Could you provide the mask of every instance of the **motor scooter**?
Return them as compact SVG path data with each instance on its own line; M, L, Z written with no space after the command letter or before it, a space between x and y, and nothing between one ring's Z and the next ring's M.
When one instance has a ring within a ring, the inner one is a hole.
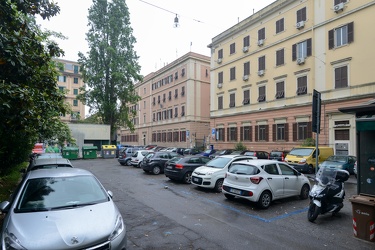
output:
M320 168L316 175L315 179L315 183L309 193L310 200L310 204L308 210L308 219L311 223L315 221L319 214L332 213L333 216L338 213L343 207L343 202L345 195L344 182L348 180L350 175L348 171L335 168L324 167L326 168Z

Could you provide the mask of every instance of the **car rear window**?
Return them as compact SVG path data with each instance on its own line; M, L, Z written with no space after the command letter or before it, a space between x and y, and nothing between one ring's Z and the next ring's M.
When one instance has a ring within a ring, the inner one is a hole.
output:
M244 164L235 163L230 166L229 171L231 173L241 175L255 175L259 173L259 169L256 166Z
M272 157L278 157L282 156L282 152L271 152L270 155Z
M216 158L215 158L208 162L207 165L208 167L219 168L224 168L227 164L228 163L233 159L231 158L218 157Z

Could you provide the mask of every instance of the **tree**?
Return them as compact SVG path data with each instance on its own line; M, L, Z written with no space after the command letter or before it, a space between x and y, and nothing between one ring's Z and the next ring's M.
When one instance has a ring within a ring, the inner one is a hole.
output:
M40 140L58 138L62 140L71 140L70 131L66 131L67 125L60 121L59 115L70 112L70 108L65 102L65 95L57 87L57 78L56 65L51 58L61 56L63 52L56 43L49 39L50 33L41 31L35 20L35 16L39 15L48 19L58 14L60 9L54 2L48 0L44 1L36 0L21 1L17 0L2 0L0 4L0 112L2 121L0 125L0 175L13 166L23 161L31 151L34 143Z
M136 41L132 34L132 29L130 25L128 8L124 0L94 0L93 4L89 10L88 21L89 30L86 39L88 41L89 51L87 57L80 51L79 58L80 68L85 86L81 88L81 93L77 98L88 106L90 113L95 113L102 123L110 125L111 129L112 142L115 138L116 130L121 126L125 126L133 130L134 126L132 122L132 119L136 111L130 108L131 104L135 104L141 98L135 94L134 83L143 79L139 74L140 68L137 61L138 57L133 49L133 45Z

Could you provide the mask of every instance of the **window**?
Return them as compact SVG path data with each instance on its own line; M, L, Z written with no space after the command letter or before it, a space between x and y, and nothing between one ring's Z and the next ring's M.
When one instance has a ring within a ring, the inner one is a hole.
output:
M185 69L183 68L181 72L181 76L184 76L185 74Z
M250 104L250 90L244 90L243 94L244 93L243 105L246 105Z
M303 77L298 77L297 80L297 95L302 95L307 94L307 76L301 76Z
M158 105L160 102L160 96L158 96Z
M264 86L262 86L258 88L259 95L258 96L258 102L265 102L266 100L266 87Z
M173 92L169 91L168 100L171 100L172 98L172 93Z
M279 175L278 168L277 170L277 165L275 164L266 164L268 165L264 165L264 171L271 175Z
M256 126L255 127L255 141L268 141L268 125L258 125Z
M336 5L340 3L345 3L348 1L346 0L334 0L334 5Z
M178 89L175 89L175 93L174 97L177 98L178 96Z
M156 121L156 115L157 114L153 113L153 121Z
M284 18L281 19L277 21L276 22L276 34L281 32L284 31Z
M260 40L264 40L265 38L265 28L261 28L263 29L258 30L258 42Z
M74 65L74 73L77 74L79 73L79 66L78 65Z
M312 39L308 39L304 41L293 45L292 48L292 60L294 61L298 59L296 58L305 58L312 55Z
M154 96L153 99L153 103L151 104L155 105L156 104L156 100Z
M217 133L216 138L218 141L224 141L225 137L225 132L224 128L218 128L216 129Z
M231 43L233 44L230 44L230 53L231 55L235 53L235 43Z
M179 134L176 130L176 132L173 132L173 140L174 142L178 142L179 140Z
M185 94L185 86L183 86L181 92L181 96L184 96Z
M60 82L66 82L66 76L58 76L58 79L56 79Z
M243 38L243 44L244 48L247 47L251 46L250 45L250 36L249 35Z
M293 126L293 141L299 141L307 139L312 137L312 123L310 122L300 122L298 123L294 123Z
M74 84L78 84L78 78L74 77Z
M335 69L335 88L343 88L348 87L348 66L344 66L336 68Z
M186 140L186 131L180 131L180 142L185 142Z
M229 107L235 107L235 93L231 93L233 94L230 94L230 100Z
M74 99L76 100L73 100L73 106L78 106L78 100Z
M237 141L237 127L230 127L228 129L227 127L228 134L227 132L228 139L227 137L227 141Z
M273 132L272 137L273 141L288 141L288 124L287 123L283 124L273 124L272 130L273 128L272 134Z
M240 135L240 140L243 141L252 141L252 127L250 126L243 126L242 128L241 126Z
M219 49L221 50L218 50L218 59L222 59L223 57L223 49Z
M223 83L223 72L219 72L218 75L218 83Z
M294 170L289 167L288 165L281 163L279 163L279 166L281 170L283 176L284 175L292 175L294 176L295 174Z
M174 110L175 114L174 117L177 117L178 115L178 107L175 107L175 112Z
M181 108L181 117L185 116L185 108L183 105Z
M163 102L166 102L166 94L164 92L163 97Z
M144 124L146 124L146 115L144 113L143 118Z
M65 88L66 87L60 86L58 87L60 92L61 90L63 92Z
M72 71L73 69L73 65L71 64L66 63L65 66L65 70L67 70Z
M78 95L78 89L73 89L73 93L74 95Z
M231 67L233 68L230 68L230 80L235 80L236 78L236 74L235 67Z
M265 70L265 56L261 56L263 57L259 57L258 60L258 69L259 71L264 70Z
M276 99L280 99L284 98L285 93L284 95L285 88L284 85L284 81L280 82L277 82L276 85L276 93L275 97Z
M307 20L306 13L306 7L303 8L297 11L297 23L302 21L306 21Z
M175 72L175 80L178 79L178 72Z
M328 35L329 39L329 49L331 49L346 45L352 43L354 40L354 23L352 22L346 25L329 31Z
M250 75L250 62L245 62L244 65L244 76L247 75L247 76Z
M279 49L281 50L276 51L276 66L279 66L284 64L284 49Z
M224 109L223 108L223 96L219 96L218 99L218 110Z

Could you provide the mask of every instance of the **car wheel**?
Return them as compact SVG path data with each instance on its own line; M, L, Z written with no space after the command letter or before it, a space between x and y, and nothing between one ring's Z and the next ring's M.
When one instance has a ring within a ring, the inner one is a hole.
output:
M308 165L308 174L313 174L314 173L314 169L312 165Z
M258 206L261 208L265 209L269 207L271 203L272 199L272 196L270 192L268 191L264 191L260 196L258 202Z
M221 179L218 179L215 184L214 190L217 192L222 192L223 181L225 180Z
M228 194L224 194L225 197L229 200L234 200L235 198L235 196Z
M159 166L154 166L152 170L152 173L155 175L157 175L161 173L161 170Z
M129 158L126 162L127 167L128 166L131 166L131 162Z
M139 168L141 168L141 163L140 163L136 166Z
M193 172L188 172L184 175L183 182L186 184L190 184L191 183L192 175L191 177L192 173Z
M300 199L304 200L308 198L309 197L309 193L310 189L308 185L306 184L305 183L301 189L300 196L299 195Z

